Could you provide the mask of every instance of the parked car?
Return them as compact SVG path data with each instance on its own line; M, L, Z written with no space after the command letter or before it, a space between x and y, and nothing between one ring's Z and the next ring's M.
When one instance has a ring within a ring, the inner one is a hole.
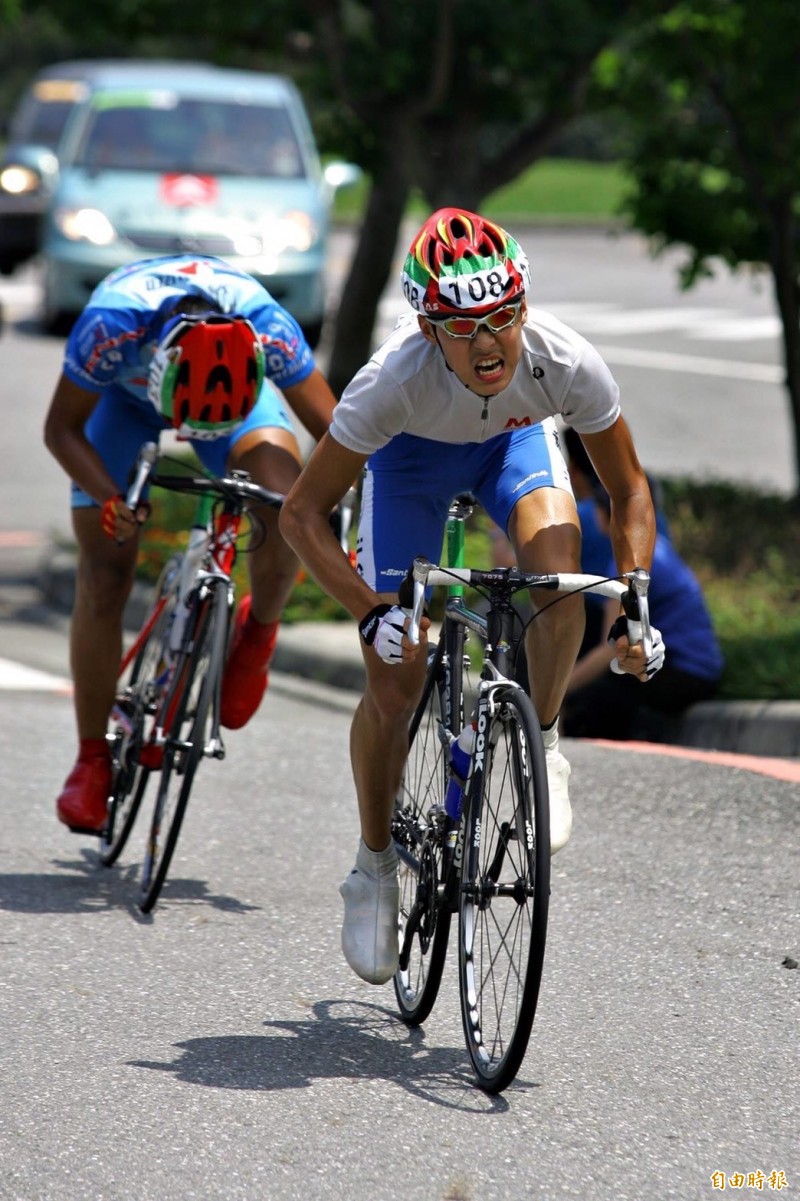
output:
M84 96L70 115L59 148L59 175L46 217L42 250L45 324L54 329L65 327L84 306L96 284L113 268L150 255L187 252L221 257L254 275L298 319L312 345L317 344L323 323L325 302L324 270L331 204L336 187L357 177L357 169L338 162L322 169L305 107L296 86L285 77L199 64L130 60L95 65Z
M40 246L42 219L56 181L58 164L56 152L67 119L75 104L86 95L85 75L91 64L76 61L57 64L39 72L21 98L8 124L6 147L0 159L0 274L10 274L16 267L36 254Z

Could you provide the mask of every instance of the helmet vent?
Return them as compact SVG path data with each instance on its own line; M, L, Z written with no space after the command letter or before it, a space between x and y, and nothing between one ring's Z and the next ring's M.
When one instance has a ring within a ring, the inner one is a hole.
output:
M228 394L232 393L233 384L230 369L226 366L221 364L214 367L209 373L206 382L205 390L207 394L214 391L217 387L221 387Z

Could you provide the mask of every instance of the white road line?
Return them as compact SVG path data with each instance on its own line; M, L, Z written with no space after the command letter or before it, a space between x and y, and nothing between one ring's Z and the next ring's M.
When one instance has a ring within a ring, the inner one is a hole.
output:
M738 380L749 380L768 383L783 384L785 380L785 372L780 366L665 352L651 351L626 347L597 345L596 349L610 365L614 364L691 374L709 375Z
M782 324L777 316L739 317L730 316L727 320L716 322L702 323L698 328L686 331L686 336L692 340L729 341L738 341L765 339L776 339L782 335Z
M637 335L644 333L684 330L688 332L697 330L706 322L720 323L729 314L727 310L715 308L648 308L636 311L623 309L616 312L592 312L576 313L569 320L581 334ZM556 316L561 316L557 310L553 310Z
M66 695L72 693L72 682L65 678L32 668L23 665L4 658L0 658L0 691L26 691L51 692Z

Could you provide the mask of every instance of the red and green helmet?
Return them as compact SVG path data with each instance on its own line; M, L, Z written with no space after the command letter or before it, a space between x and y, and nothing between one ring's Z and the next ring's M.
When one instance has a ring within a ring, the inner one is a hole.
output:
M265 356L259 337L251 322L242 316L206 312L198 314L177 314L165 325L151 364L147 394L157 410L184 438L213 440L232 432L245 420L257 401L265 375Z
M530 272L527 257L515 239L499 226L477 214L459 208L442 208L428 218L413 240L403 266L402 285L406 299L415 311L434 320L454 315L482 316L496 308L521 299L530 283Z

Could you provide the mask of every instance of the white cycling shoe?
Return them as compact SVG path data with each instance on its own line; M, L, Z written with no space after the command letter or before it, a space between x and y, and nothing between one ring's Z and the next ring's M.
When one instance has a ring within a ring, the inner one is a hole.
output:
M397 855L393 842L382 852L372 852L361 840L359 845L356 864L339 889L345 908L341 939L343 953L350 967L364 980L373 984L383 984L392 978L398 970L398 930L399 888L397 876Z
M550 808L550 823L551 855L560 850L569 840L572 830L572 812L568 792L568 781L571 770L569 762L556 748L545 752L548 781Z

